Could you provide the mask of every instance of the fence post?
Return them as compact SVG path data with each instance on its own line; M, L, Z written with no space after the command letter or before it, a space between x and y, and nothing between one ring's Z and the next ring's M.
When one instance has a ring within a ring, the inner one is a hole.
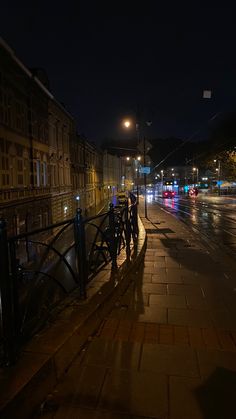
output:
M126 247L126 255L128 260L130 257L130 250L131 232L131 220L129 212L129 208L128 199L125 204L125 229Z
M114 205L111 203L110 202L109 209L109 223L110 237L110 241L109 245L110 249L110 253L112 261L112 270L117 269L117 239L116 235L115 222Z
M131 232L134 243L137 240L139 232L138 223L138 203L134 195L132 194L130 194L131 203L130 214Z
M85 232L85 228L82 215L82 211L79 207L76 212L75 223L74 221L75 244L75 248L77 261L78 275L80 287L80 294L81 298L86 299L86 287L88 280L88 271L87 262L86 249Z
M7 234L6 223L4 219L0 219L0 247L1 269L0 284L1 306L2 304L1 310L2 328L3 338L4 364L7 365L13 364L16 360L17 350L17 338L15 317L14 296L14 280L13 276L9 272L9 264L8 249Z

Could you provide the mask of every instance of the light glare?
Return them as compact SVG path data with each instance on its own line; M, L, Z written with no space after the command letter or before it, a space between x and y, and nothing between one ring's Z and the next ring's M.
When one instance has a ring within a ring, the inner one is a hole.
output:
M125 122L124 120L124 126L127 128L129 128L131 124L130 121L126 120Z

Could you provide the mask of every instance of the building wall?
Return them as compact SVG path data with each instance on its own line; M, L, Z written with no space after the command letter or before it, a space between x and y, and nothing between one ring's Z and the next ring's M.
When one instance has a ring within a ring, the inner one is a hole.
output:
M46 226L74 216L76 208L89 209L100 204L102 200L107 198L119 188L121 175L120 158L106 154L104 161L102 151L83 137L76 133L76 124L73 118L67 111L53 96L35 75L28 70L17 58L12 50L0 38L0 216L7 219L10 235Z
M17 61L12 51L0 43L0 169L0 211L2 216L7 218L10 231L16 233L32 228L44 226L51 219L50 206L50 199L48 177L48 162L49 156L48 133L48 97L27 69Z
M103 190L104 198L107 199L112 196L115 195L117 191L122 189L122 184L121 186L122 178L122 160L120 157L110 154L105 150L103 154Z
M66 112L55 101L51 100L49 102L49 113L48 117L49 123L49 179L51 199L52 222L54 223L73 216L74 212L73 203L73 193L71 173L70 150L70 144L75 137L75 124L71 116Z

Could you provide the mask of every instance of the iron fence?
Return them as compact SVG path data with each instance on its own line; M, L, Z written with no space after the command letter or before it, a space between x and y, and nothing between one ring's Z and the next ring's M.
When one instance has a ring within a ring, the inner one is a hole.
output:
M0 220L0 262L1 268L0 285L1 307L0 336L1 360L6 366L14 362L22 344L40 329L45 323L51 311L55 307L69 294L77 288L81 298L85 299L87 285L105 265L111 262L111 269L117 269L117 257L122 249L126 249L126 257L130 258L130 248L131 242L135 243L138 235L137 204L135 196L131 194L124 206L118 208L111 204L108 211L93 217L83 217L82 211L78 209L74 218L40 229L11 237L7 237L7 224L4 220Z

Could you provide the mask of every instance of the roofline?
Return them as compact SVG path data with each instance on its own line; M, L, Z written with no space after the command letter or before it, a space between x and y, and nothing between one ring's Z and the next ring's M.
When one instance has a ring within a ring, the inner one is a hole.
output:
M50 92L42 83L37 77L33 75L31 71L21 62L15 54L14 50L10 47L2 37L0 37L0 45L9 53L11 57L22 70L24 71L27 76L34 80L44 93L60 107L73 121L74 117L63 107L61 103L57 101L53 95Z

